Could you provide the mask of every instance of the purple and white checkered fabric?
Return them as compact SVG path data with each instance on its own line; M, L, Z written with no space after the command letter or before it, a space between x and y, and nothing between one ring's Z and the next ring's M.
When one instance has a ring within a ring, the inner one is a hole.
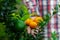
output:
M60 0L24 0L24 2L27 6L30 13L37 12L38 15L43 16L49 12L50 12L52 16L53 14L52 13L55 6L57 6L57 5L59 1ZM53 16L48 24L45 28L44 31L45 29L44 35L45 33L45 36L44 40L48 40L50 39L47 39L51 37L51 33L54 31L56 31L59 36L60 34L60 17L58 13L57 14ZM60 36L56 37L59 39L57 40L60 40Z

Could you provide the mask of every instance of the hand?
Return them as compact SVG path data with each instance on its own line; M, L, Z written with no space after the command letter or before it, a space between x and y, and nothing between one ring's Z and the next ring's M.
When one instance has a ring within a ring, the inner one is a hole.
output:
M35 35L39 32L39 28L38 27L35 29L31 29L28 25L27 30L28 34L32 34L35 38L36 36Z

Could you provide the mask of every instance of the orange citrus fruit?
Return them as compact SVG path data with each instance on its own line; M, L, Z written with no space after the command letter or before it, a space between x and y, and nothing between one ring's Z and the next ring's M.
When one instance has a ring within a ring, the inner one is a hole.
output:
M35 22L30 22L29 26L32 28L36 28L37 27L37 23Z
M34 20L34 22L38 23L42 21L43 21L42 17L36 17Z
M34 21L31 19L27 19L25 22L28 26L30 23L30 22Z

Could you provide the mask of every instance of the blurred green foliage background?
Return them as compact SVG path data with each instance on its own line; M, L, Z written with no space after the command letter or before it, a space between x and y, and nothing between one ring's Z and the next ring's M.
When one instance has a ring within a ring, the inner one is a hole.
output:
M0 40L8 40L8 37L6 31L5 33L6 28L5 24L4 26L3 23L0 23Z

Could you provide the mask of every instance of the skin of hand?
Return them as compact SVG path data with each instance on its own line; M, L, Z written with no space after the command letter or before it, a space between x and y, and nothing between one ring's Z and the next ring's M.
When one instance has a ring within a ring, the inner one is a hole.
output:
M35 34L37 34L39 30L38 26L35 31L35 29L31 29L28 25L27 30L28 34L32 34L35 38L36 37Z

